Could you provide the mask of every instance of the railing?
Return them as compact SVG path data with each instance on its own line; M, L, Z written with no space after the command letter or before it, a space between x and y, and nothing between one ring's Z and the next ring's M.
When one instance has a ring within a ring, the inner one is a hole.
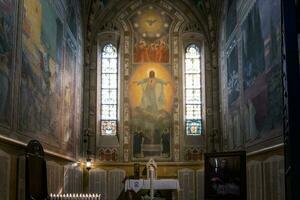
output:
M101 200L101 195L99 194L50 194L50 200Z

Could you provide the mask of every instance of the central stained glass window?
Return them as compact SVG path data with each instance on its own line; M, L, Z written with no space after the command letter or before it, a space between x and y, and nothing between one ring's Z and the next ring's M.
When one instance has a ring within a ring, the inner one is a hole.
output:
M101 115L100 117L101 121L100 125L101 135L115 136L117 134L118 108L118 59L117 48L112 44L108 44L103 47L102 51L101 64L101 92L100 90L101 98Z
M194 44L190 44L186 49L185 54L185 68L184 72L185 84L185 91L184 89L185 95L185 127L187 135L202 135L202 101L201 72L201 56L199 47Z

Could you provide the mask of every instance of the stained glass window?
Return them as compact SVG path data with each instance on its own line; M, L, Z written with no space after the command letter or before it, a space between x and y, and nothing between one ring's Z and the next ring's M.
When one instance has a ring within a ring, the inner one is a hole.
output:
M201 71L201 62L200 51L199 47L194 44L190 44L186 49L185 56L185 68L184 72L185 84L185 127L187 135L202 135L202 104Z
M118 59L117 50L115 46L111 44L106 44L102 50L101 63L101 89L100 93L101 103L100 113L101 111L100 120L100 125L101 135L108 135L113 136L117 134L118 107L118 67L117 62L118 64Z

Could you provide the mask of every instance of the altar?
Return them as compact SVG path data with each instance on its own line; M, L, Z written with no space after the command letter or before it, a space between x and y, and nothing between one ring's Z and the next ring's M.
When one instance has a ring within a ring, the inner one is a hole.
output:
M154 191L169 190L171 191L171 194L172 198L168 198L166 199L171 199L173 200L178 199L178 193L180 189L179 182L177 179L154 179L153 182L152 186ZM129 179L125 181L125 192L129 190L131 190L137 193L142 190L149 190L151 189L150 184L151 186L151 180L149 179ZM153 198L156 199L158 198ZM160 198L163 199L165 198Z

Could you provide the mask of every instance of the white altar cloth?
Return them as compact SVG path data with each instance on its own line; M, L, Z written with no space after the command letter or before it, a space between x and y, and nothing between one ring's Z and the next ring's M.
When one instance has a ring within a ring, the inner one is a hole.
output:
M180 190L179 181L176 179L156 179L154 180L153 181L153 189L156 190L175 190L179 191ZM143 179L127 179L125 183L125 192L128 190L132 190L136 192L137 192L142 189L150 189L150 179L145 180Z

